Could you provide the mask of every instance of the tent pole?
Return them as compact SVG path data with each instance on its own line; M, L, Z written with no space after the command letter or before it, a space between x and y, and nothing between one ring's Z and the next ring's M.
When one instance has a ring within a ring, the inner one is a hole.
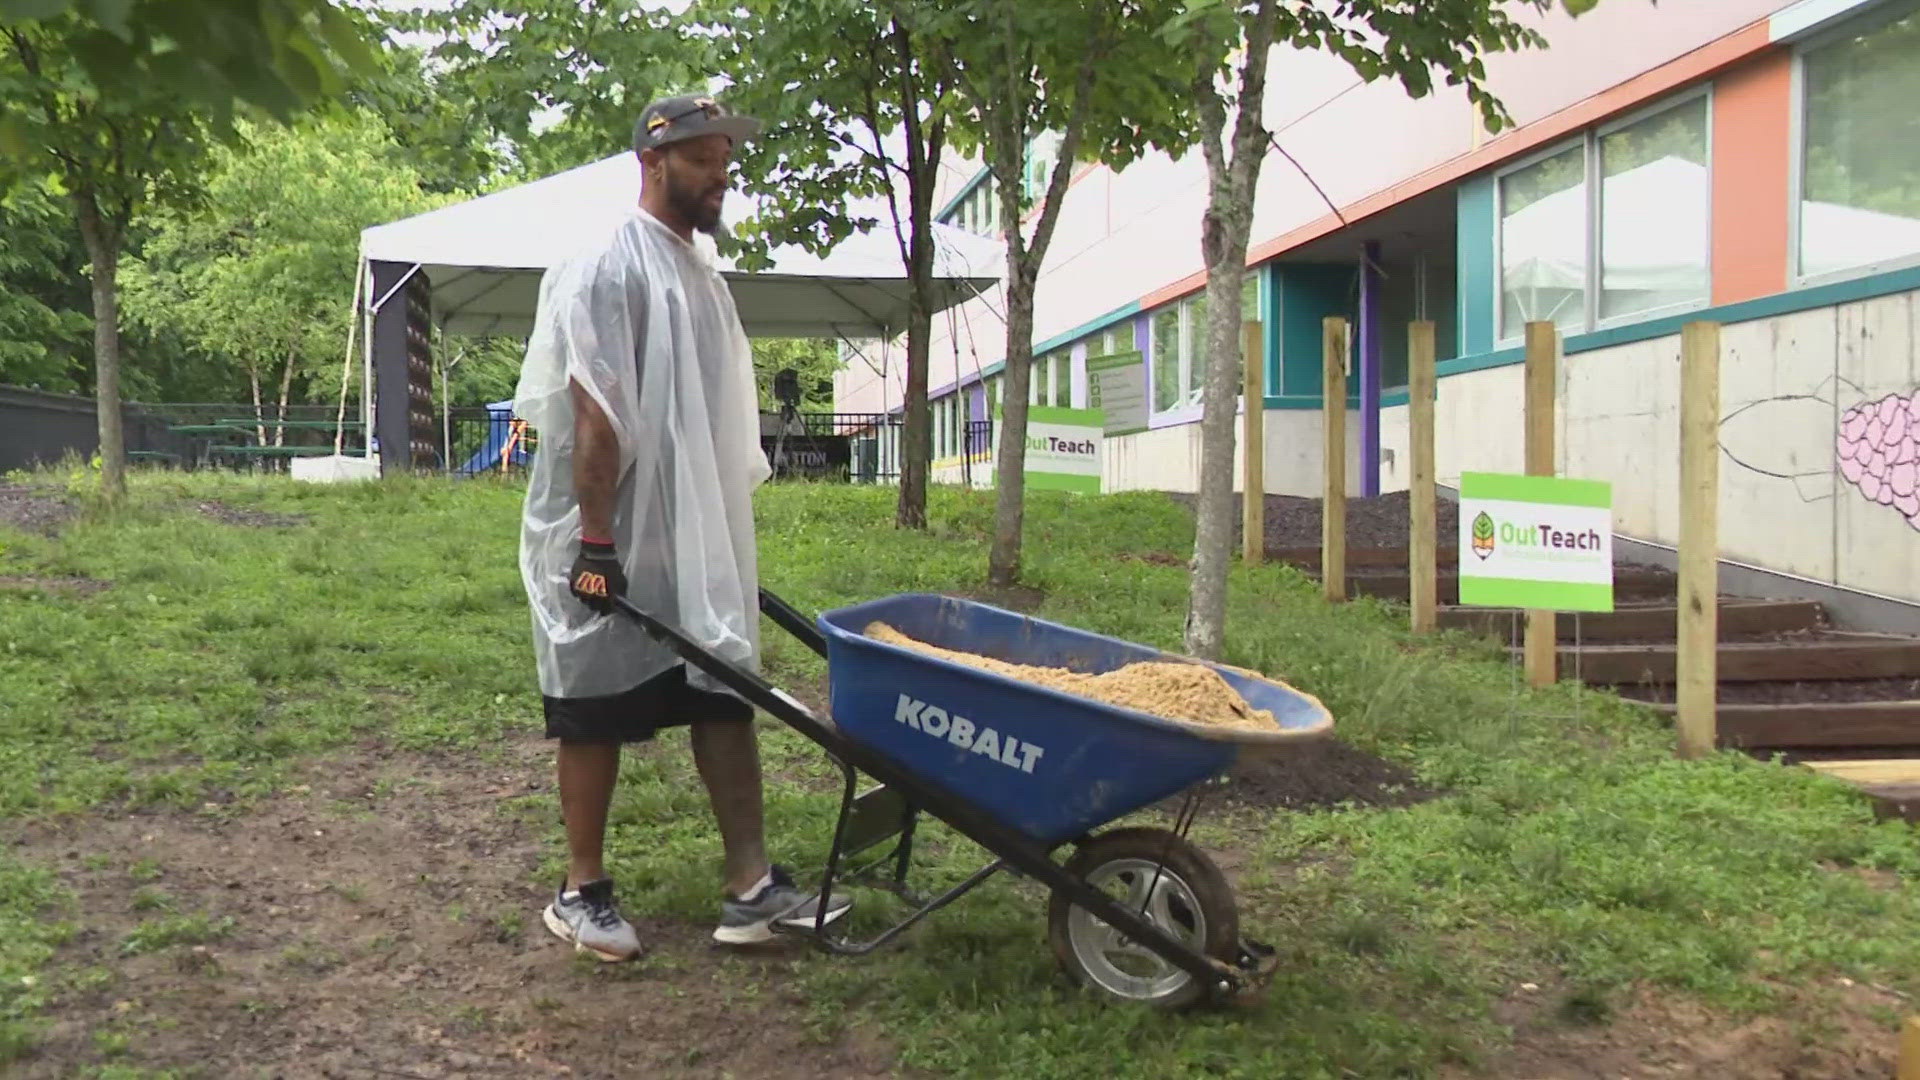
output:
M375 312L373 305L367 304L362 309L362 352L363 368L362 373L361 416L363 427L363 459L371 460L373 456L374 431L373 374L373 321ZM371 270L369 262L363 259L361 265L362 275L370 281Z
M362 294L363 276L359 273L361 265L357 259L353 298L350 307L349 334L343 359L342 378L336 418L336 430L334 448L334 457L342 456L344 437L344 420L348 387L350 383L352 362Z

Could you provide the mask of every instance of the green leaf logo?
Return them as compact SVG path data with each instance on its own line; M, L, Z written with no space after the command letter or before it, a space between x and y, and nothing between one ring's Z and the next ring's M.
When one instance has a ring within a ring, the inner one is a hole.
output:
M1495 546L1495 524L1487 513L1481 512L1472 522L1472 548L1476 555L1484 560L1491 555Z

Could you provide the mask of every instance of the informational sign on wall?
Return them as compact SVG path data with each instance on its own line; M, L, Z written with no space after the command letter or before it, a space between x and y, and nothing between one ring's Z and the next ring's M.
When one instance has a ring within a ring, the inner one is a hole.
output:
M1600 481L1504 474L1466 473L1461 478L1459 509L1459 579L1461 604L1553 611L1612 611L1614 606L1611 485Z
M1026 486L1031 490L1058 490L1089 494L1101 492L1104 433L1104 418L1101 410L1030 407L1026 444L1025 469ZM1000 423L996 408L996 427Z
M1144 355L1137 351L1087 358L1089 407L1104 414L1104 433L1110 438L1147 431L1148 403L1147 375Z

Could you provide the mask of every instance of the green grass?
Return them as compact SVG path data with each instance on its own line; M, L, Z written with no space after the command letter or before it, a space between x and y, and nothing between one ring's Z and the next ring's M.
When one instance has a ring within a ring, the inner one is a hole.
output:
M1024 1077L1415 1076L1482 1060L1503 1043L1491 1006L1524 982L1539 983L1549 1018L1570 1028L1606 1022L1638 987L1738 1014L1789 1008L1791 996L1840 974L1920 995L1920 854L1912 828L1876 822L1854 793L1817 775L1729 754L1681 763L1662 723L1608 696L1563 689L1518 695L1497 649L1461 638L1414 642L1393 607L1368 601L1329 609L1296 571L1235 568L1227 660L1283 677L1323 698L1347 740L1406 765L1444 797L1407 809L1244 815L1203 822L1205 845L1241 854L1239 895L1245 932L1277 945L1284 962L1267 998L1251 1010L1169 1017L1106 1006L1066 987L1044 946L1044 899L1029 885L996 881L940 914L893 949L858 961L812 957L798 969L820 1039L853 1024L881 1025L909 1067L957 1075L997 1075L1011 1059ZM156 805L192 808L213 789L231 793L230 814L283 783L300 760L376 736L396 754L440 748L485 755L502 734L539 723L515 551L519 490L493 482L417 480L335 488L227 478L139 476L129 508L85 513L57 540L0 531L0 574L85 575L113 583L101 592L0 592L0 688L11 736L0 743L0 822ZM939 491L925 535L893 530L891 492L824 487L767 489L759 499L763 581L807 611L904 591L978 592L992 497ZM1189 552L1192 524L1182 510L1151 494L1077 499L1030 495L1026 580L1045 594L1042 616L1133 640L1176 648L1184 612L1186 573L1119 555ZM687 755L677 749L634 758L623 775L609 847L627 904L699 923L711 917L720 850ZM55 877L0 853L0 1062L29 1045L31 1022L56 990L49 963L73 921ZM768 815L776 856L807 868L821 857L834 810L833 779L810 744L767 724ZM137 952L219 931L147 890ZM308 519L281 530L224 526L191 509L206 497ZM955 881L984 857L933 828L922 872L928 882ZM787 686L812 686L822 663L768 627L768 669ZM501 941L520 934L519 912L465 912ZM552 836L552 800L537 796L509 807ZM754 969L715 959L729 985L752 982ZM643 983L658 971L645 962L610 975ZM876 926L886 904L863 896L862 925Z

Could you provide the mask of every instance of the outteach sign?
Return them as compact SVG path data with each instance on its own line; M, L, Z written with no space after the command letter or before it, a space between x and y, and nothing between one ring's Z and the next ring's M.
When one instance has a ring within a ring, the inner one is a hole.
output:
M1566 611L1613 611L1613 571L1610 485L1600 481L1482 473L1463 474L1460 491L1460 603L1467 605Z
M1097 495L1101 490L1104 437L1104 416L1100 410L1080 410L1036 406L1030 408L1026 446L1025 474L1027 487L1034 490L1060 490Z

